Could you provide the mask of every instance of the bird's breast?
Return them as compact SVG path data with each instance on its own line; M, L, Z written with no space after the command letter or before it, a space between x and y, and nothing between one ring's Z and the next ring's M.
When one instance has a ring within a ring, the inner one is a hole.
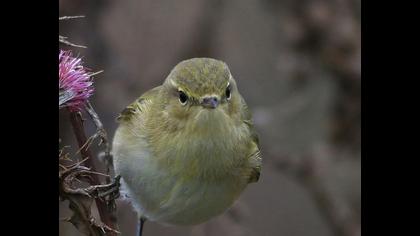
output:
M180 175L191 178L196 178L208 180L216 180L225 178L232 175L236 175L245 162L247 157L249 137L249 132L246 126L242 125L237 125L222 114L211 111L206 112L198 115L196 119L185 125L184 128L171 133L164 134L159 137L153 145L155 148L153 152L160 164L162 169L166 169L174 175Z

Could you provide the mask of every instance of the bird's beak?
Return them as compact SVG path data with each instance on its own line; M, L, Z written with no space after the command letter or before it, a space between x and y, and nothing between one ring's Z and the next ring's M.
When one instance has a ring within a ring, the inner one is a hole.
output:
M204 97L201 103L202 106L206 108L209 108L214 109L218 106L219 102L217 97Z

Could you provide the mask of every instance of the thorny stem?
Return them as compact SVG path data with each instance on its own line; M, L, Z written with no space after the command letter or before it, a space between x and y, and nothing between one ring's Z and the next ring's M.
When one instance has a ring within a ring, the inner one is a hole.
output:
M91 105L89 101L87 101L85 109L88 113L94 123L96 127L96 132L93 137L89 138L92 140L98 137L102 138L101 139L99 144L100 146L103 142L105 145L105 154L104 161L107 169L106 172L107 175L110 175L110 171L112 168L112 158L110 152L110 146L108 140L106 131L103 126L102 122L100 120L98 115L95 111ZM111 176L107 178L107 182L109 182ZM100 73L101 71L100 72L96 72L96 73Z
M97 197L95 200L100 217L101 221L114 230L118 230L118 224L117 226L115 211L111 211L107 205L106 202L102 201ZM78 112L70 112L70 119L72 127L78 143L79 147L83 147L85 144L88 141L84 131L83 120L81 114ZM83 159L87 158L85 165L93 171L97 170L91 153L88 148L89 147L84 147L80 151L82 158ZM92 183L94 185L100 185L100 181L97 175L91 175ZM115 236L118 234L112 231L107 234L111 236ZM113 199L111 199L111 204L115 204Z
M100 121L99 117L91 105L89 101L87 101L86 104L86 110L91 118L95 125L97 130L93 138L100 137L101 139L99 144L100 146L103 142L105 145L105 151L107 155L110 155L110 148L106 132L101 121ZM102 71L94 73L97 74L101 72Z

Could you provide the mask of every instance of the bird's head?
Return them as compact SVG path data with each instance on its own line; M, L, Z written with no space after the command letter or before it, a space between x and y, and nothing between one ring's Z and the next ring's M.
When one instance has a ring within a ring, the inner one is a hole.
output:
M221 127L234 120L236 115L238 115L240 107L240 96L237 90L236 82L233 78L227 65L221 61L209 58L195 58L183 61L176 65L165 81L164 85L166 97L166 110L169 116L177 118L179 122L189 124L193 127L199 127L214 128Z

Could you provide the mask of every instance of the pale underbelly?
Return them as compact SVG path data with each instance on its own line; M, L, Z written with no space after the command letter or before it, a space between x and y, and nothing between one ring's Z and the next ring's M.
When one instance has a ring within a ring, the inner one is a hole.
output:
M230 179L217 183L204 183L196 180L180 181L175 178L159 178L148 181L146 176L138 177L144 181L135 183L129 182L125 183L129 196L134 200L133 204L141 216L145 217L149 220L174 225L192 225L204 222L215 216L219 215L228 209L238 197L246 186L245 181L238 179Z
M121 175L125 183L127 192L131 199L135 208L139 215L145 217L151 221L176 225L192 225L201 223L226 211L233 203L248 184L249 176L245 174L249 168L247 163L243 163L242 157L248 156L243 152L228 150L217 155L210 150L223 150L224 146L211 148L197 141L191 150L184 150L189 156L176 157L172 156L167 160L178 160L165 167L159 166L157 160L151 156L145 141L140 139L135 142L136 149L131 149L114 142L114 164L116 173ZM180 166L175 163L190 163L191 165ZM200 160L199 164L193 165L193 160ZM238 163L234 167L233 163Z

